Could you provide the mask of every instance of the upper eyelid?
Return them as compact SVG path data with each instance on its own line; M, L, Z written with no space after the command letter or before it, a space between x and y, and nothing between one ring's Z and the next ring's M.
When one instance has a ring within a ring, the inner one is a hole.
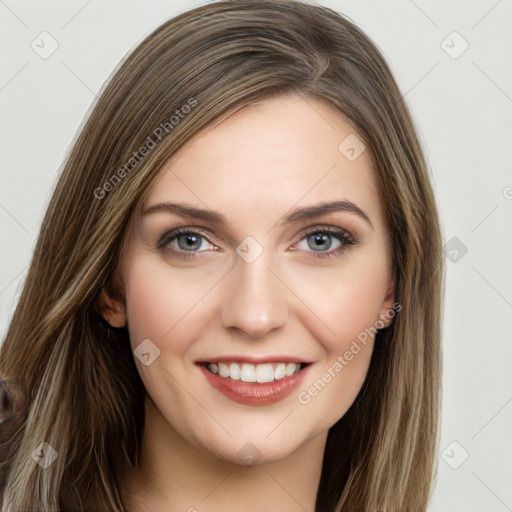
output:
M183 227L179 227L166 231L159 239L157 244L159 247L162 246L181 235L190 233L194 234L198 234L210 243L210 244L215 245L213 241L210 240L210 238L217 238L213 236L209 236L212 234L207 230L202 229L204 228L194 228L185 226Z
M312 226L311 228L306 228L302 232L302 236L307 236L310 234L317 232L324 232L329 233L334 235L337 233L342 233L355 240L356 238L350 231L344 228L338 226L324 225L320 225L316 226Z

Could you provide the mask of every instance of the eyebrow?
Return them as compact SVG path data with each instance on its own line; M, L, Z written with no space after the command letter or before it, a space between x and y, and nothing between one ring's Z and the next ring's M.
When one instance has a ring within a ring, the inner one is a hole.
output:
M279 225L305 220L336 212L349 212L355 214L366 221L374 229L369 217L364 211L352 202L345 200L338 200L295 209L285 216L278 224ZM182 203L160 203L147 207L142 213L143 216L164 212L180 215L180 216L194 218L225 226L229 226L227 219L220 213L208 209L198 208L188 204Z

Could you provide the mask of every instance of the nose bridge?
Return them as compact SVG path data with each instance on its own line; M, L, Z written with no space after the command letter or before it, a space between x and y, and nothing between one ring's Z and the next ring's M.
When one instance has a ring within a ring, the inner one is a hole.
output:
M249 262L237 255L228 285L227 298L223 305L221 317L223 325L227 328L236 329L247 337L255 339L263 337L271 331L285 325L289 315L286 293L283 286L269 268L270 256L264 253L253 261Z

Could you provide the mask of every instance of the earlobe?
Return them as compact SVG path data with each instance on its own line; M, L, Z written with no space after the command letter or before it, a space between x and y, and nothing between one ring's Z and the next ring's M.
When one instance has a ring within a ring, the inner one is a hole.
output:
M102 289L98 298L98 309L101 315L108 324L115 328L121 328L126 326L126 314L124 306L120 301L113 298L109 293L105 287Z

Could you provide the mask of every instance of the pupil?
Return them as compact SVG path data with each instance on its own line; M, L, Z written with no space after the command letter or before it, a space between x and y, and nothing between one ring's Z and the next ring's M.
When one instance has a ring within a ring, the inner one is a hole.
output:
M197 249L201 246L201 238L191 234L181 235L178 239L178 244L181 250Z
M330 248L332 241L330 236L325 234L313 234L308 237L308 244L310 248L316 251L319 250L326 250Z

